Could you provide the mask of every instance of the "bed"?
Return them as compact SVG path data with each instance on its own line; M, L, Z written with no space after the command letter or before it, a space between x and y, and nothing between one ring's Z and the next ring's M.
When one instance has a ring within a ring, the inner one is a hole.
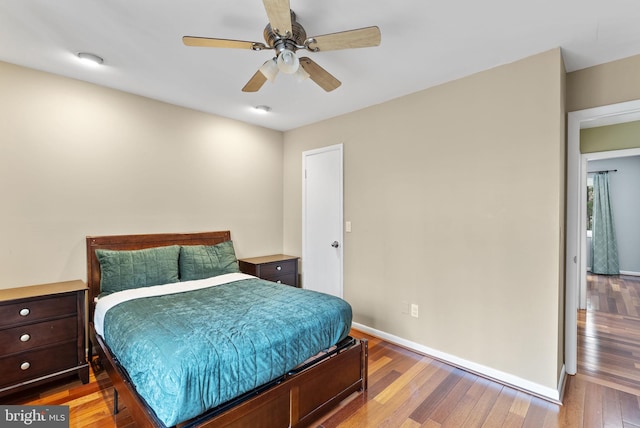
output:
M290 427L306 426L350 395L367 389L367 341L350 338L351 308L347 303L332 296L270 282L239 272L229 231L180 234L90 236L86 238L88 282L90 293L90 356L94 345L100 366L105 368L114 386L114 412L122 400L138 427Z

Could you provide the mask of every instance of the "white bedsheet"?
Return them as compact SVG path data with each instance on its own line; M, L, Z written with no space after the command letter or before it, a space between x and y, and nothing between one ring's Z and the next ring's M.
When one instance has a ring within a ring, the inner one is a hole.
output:
M131 289L109 294L98 299L94 313L94 326L97 334L103 336L103 331L104 317L109 309L119 304L129 300L146 297L190 291L224 284L235 281L254 278L254 276L241 273L231 273L203 279L172 283L168 284Z

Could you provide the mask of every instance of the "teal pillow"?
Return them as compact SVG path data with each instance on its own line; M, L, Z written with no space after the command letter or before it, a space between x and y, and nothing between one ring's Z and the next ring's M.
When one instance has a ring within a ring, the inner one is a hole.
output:
M226 241L219 244L210 246L201 245L187 246L181 246L180 251L179 267L180 269L180 280L184 281L200 279L212 277L228 273L235 273L240 272L232 241Z
M101 292L107 294L128 289L178 282L178 261L181 248L177 245L162 247L156 247L147 249L124 251L97 249L96 254L101 270Z

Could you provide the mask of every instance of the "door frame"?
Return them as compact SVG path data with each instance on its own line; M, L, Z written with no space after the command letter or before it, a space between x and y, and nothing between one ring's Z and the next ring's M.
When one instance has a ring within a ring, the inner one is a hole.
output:
M597 107L568 113L567 124L567 180L566 211L566 247L565 270L565 369L567 374L574 375L577 371L577 314L581 301L580 290L586 290L586 200L587 160L594 160L601 155L608 157L619 157L640 154L640 149L619 150L604 152L581 154L580 149L580 130L601 121L603 125L622 123L628 121L628 116L640 114L640 99L626 102ZM608 156L614 152L616 156Z
M344 216L344 154L343 143L332 145L302 152L302 244L302 267L301 271L302 285L304 289L305 277L305 264L307 252L306 231L307 220L306 205L306 197L307 199L305 178L306 170L306 162L307 156L315 155L326 152L338 150L339 154L340 163L339 167L340 171L339 200L339 211L338 220L340 224L339 228L340 232L339 237L340 241L338 249L339 255L339 270L338 274L339 278L339 297L343 298L344 292L343 286L344 276Z

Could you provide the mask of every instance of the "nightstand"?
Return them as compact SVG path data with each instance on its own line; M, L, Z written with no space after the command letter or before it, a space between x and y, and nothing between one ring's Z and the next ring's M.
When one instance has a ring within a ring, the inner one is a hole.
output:
M280 254L259 257L238 259L240 270L244 273L256 276L262 279L298 287L298 261L299 257L291 256Z
M78 280L0 290L0 397L59 378L76 374L84 384L89 381L89 368L85 353L85 311L87 286L83 281Z

